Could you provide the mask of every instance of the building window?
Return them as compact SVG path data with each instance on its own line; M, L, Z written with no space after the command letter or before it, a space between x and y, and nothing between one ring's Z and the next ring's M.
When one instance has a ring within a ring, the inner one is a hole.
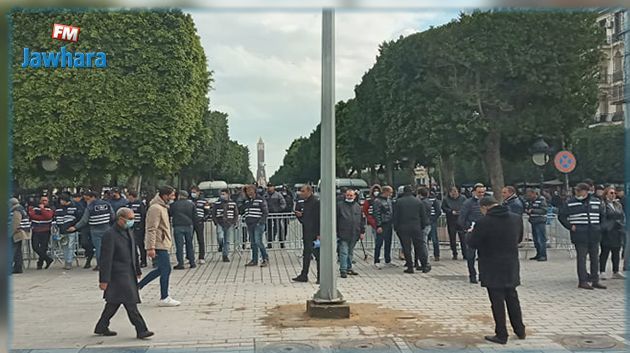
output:
M620 51L617 51L614 56L613 59L613 82L615 82L623 80L623 57Z

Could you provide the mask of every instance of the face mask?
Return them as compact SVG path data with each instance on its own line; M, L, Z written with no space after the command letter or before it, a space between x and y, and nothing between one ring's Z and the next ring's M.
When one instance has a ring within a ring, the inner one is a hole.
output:
M191 197L193 198L197 198L197 193L191 193Z
M354 201L354 199L349 199L347 198L346 197L345 202L349 203L353 203Z
M224 200L228 200L228 197L224 195L222 195L221 194L220 199L226 201Z
M126 225L125 223L126 229L131 229L134 225L134 220L126 220Z
M373 193L375 197L378 197L380 193L379 191L376 191Z
M170 205L174 203L174 200L168 200L167 204Z
M587 196L576 196L576 199L581 201L587 198L585 197Z

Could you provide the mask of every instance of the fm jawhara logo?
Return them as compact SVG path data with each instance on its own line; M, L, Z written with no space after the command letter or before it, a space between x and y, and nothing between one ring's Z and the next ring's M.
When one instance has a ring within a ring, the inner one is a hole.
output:
M65 46L62 46L59 51L39 52L26 47L23 50L23 57L22 68L106 68L108 63L105 52L77 52L67 51ZM57 40L67 42L78 42L79 35L81 31L79 27L60 24L53 24L51 38Z

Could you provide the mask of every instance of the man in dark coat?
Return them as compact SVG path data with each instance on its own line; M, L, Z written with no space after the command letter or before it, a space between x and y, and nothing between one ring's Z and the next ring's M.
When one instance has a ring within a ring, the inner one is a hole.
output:
M95 334L106 336L116 336L116 332L109 330L110 321L117 311L121 304L125 307L130 321L136 329L137 338L144 339L155 335L148 328L138 309L137 305L140 301L137 281L141 275L139 259L135 254L136 248L134 237L130 230L134 227L134 213L130 208L122 207L116 212L116 222L103 236L99 269L99 288L104 291L105 307L94 331Z
M485 195L486 189L484 185L480 183L474 185L472 197L467 199L463 204L458 219L458 223L466 233L464 239L468 238L475 224L482 216L479 204L480 199ZM465 256L467 262L469 274L469 281L474 284L478 283L477 278L477 272L475 268L476 250L467 246Z
M456 236L458 236L460 241L460 246L463 258L465 259L466 255L465 251L464 230L458 225L458 218L462 207L466 199L463 195L460 195L458 188L454 185L450 190L448 195L442 203L442 211L446 214L447 226L449 237L449 242L452 253L452 259L456 261L458 257Z
M363 239L365 235L365 219L363 218L361 206L355 202L357 196L354 190L348 189L345 194L344 200L337 203L337 228L338 248L340 268L340 274L341 278L347 278L347 275L358 275L358 273L352 269L353 251L356 244L359 239Z
M428 215L424 203L417 198L412 193L412 187L408 185L403 187L403 195L398 199L394 205L393 225L402 245L405 259L405 273L414 273L414 263L417 269L424 273L428 273L431 269L428 259L427 239L426 235L430 225ZM413 244L415 258L412 263L411 250Z
M519 339L525 339L526 334L516 287L520 285L518 244L523 240L523 225L521 217L510 212L507 206L499 205L497 200L492 197L484 197L479 202L480 210L484 216L478 220L468 241L468 246L478 250L479 262L479 276L482 286L487 288L495 323L495 336L485 336L486 340L501 344L506 344L508 339L505 310L506 305L511 324L515 333Z
M296 216L302 224L303 230L303 264L301 272L293 281L300 282L308 282L308 275L310 267L311 258L314 254L317 265L317 283L319 284L320 269L319 258L320 249L313 243L320 238L320 205L319 200L313 194L311 185L304 185L301 190L301 196L304 200L301 207L301 211L295 211Z

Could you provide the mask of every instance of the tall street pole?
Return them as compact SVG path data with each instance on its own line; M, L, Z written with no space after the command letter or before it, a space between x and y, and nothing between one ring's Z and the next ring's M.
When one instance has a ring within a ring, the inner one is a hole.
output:
M343 298L336 285L335 267L336 241L336 213L335 182L336 176L335 155L336 149L335 126L335 72L334 63L335 59L334 46L334 9L324 9L322 13L322 85L321 108L321 175L320 198L320 289L314 296L313 301L319 304L343 302Z
M624 26L623 30L624 42L623 92L624 129L625 142L624 155L625 184L624 189L627 198L630 193L630 105L628 100L628 96L630 84L630 13L627 8L624 13ZM630 208L626 205L626 248L624 262L624 268L630 269L630 264L628 258L630 255L630 242L627 236L630 232ZM630 289L626 285L626 294L630 293Z

